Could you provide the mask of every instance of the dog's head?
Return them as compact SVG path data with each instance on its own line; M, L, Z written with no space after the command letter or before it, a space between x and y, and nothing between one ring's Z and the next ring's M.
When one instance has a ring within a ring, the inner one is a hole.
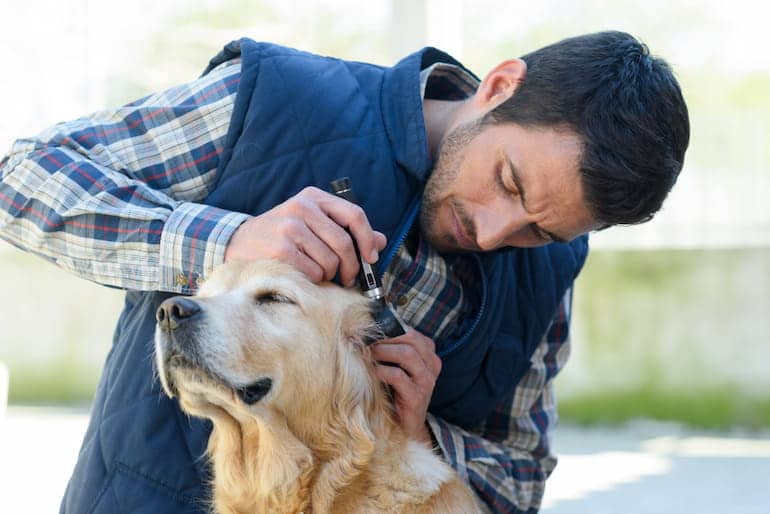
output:
M311 423L325 412L340 410L339 402L360 402L379 385L373 384L371 366L363 339L372 333L373 325L367 300L358 294L330 284L316 285L290 266L274 261L260 261L253 263L234 263L219 267L203 284L197 296L168 298L158 309L155 346L157 367L163 388L169 396L178 396L182 407L191 414L214 419L223 415L239 420L251 416L278 412L291 423ZM296 430L312 430L312 426L296 426Z

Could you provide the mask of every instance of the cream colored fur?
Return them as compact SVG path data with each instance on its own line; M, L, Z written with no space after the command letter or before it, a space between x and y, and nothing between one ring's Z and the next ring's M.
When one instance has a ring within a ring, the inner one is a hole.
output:
M368 348L361 341L373 329L366 301L359 294L331 285L314 285L289 266L271 261L222 265L206 282L193 300L203 308L190 343L206 370L191 365L189 359L175 355L163 330L156 334L156 358L162 383L168 395L177 395L183 409L191 415L212 419L214 426L207 450L213 465L213 510L221 514L284 513L467 513L479 512L473 495L452 469L427 447L405 436L395 419L383 386L376 381ZM273 380L269 394L251 406L241 401L235 390L264 377Z

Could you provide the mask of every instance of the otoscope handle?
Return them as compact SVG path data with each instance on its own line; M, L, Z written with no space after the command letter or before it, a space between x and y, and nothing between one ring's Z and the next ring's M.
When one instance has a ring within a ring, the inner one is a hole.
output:
M358 279L361 290L368 296L375 299L383 295L381 282L372 268L362 257L355 238L353 238L353 245L360 265ZM333 194L359 206L358 200L352 188L350 180L348 177L333 180L330 184Z
M358 278L360 289L364 295L373 300L373 316L382 336L392 338L405 334L407 327L390 303L386 300L380 279L376 275L369 263L362 259L357 243L353 237L353 243L360 266ZM330 182L333 194L358 205L358 201L347 176ZM366 344L372 344L376 339L367 339Z

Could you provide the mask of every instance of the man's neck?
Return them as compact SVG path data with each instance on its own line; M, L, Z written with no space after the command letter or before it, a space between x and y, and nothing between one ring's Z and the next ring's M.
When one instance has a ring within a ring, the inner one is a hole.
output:
M460 101L450 101L430 99L425 99L423 105L423 109L428 145L429 157L434 160L437 156L439 147L444 138L455 124L457 118L466 102L466 100Z

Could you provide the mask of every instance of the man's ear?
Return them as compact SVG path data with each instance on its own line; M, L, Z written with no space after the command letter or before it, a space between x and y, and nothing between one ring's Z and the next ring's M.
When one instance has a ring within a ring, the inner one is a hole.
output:
M512 96L516 90L526 77L527 67L525 61L518 59L511 59L502 62L495 67L488 73L479 86L473 98L473 100L477 107L485 112L489 112Z

